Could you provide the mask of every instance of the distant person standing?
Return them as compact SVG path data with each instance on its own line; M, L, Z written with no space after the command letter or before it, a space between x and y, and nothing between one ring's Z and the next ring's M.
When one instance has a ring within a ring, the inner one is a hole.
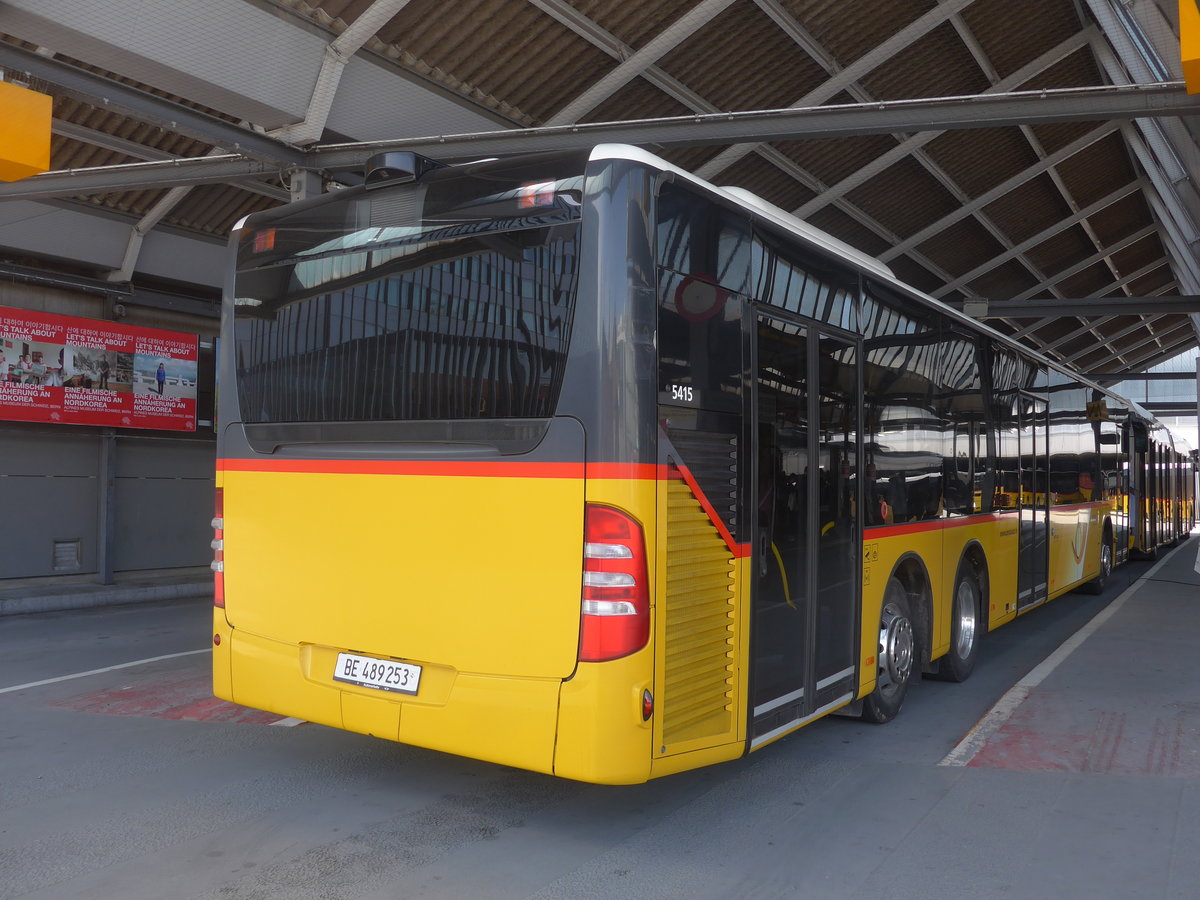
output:
M109 388L109 381L110 367L107 355L102 357L99 368L100 376L99 385L99 389L106 390Z
M159 395L163 394L166 377L164 363L159 363L156 374L157 391Z

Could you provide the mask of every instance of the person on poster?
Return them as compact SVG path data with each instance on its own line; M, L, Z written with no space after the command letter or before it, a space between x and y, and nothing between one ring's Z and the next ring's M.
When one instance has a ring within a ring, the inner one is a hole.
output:
M41 351L32 352L31 375L28 382L36 385L40 385L44 384L48 369L44 361L44 357Z
M50 364L46 364L46 374L42 384L52 387L63 387L63 374L62 370L63 362L63 348L59 348L57 363L57 367Z
M163 363L159 363L156 374L157 391L160 396L163 394L166 377L165 368Z
M109 382L110 366L106 353L101 359L99 367L100 376L99 383L99 389L104 390L109 389Z

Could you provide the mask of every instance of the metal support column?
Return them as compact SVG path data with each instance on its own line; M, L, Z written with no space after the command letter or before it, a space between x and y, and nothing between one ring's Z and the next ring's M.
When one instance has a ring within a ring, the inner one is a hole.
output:
M116 461L116 435L114 429L104 429L100 439L99 467L97 563L99 582L105 585L113 584L113 561L115 546L115 483Z

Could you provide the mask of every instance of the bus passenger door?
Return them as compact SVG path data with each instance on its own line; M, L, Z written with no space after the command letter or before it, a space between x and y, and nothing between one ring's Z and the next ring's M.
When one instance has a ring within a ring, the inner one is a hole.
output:
M1018 568L1018 612L1048 599L1049 512L1047 403L1045 399L1021 393L1019 397L1020 525Z
M1126 427L1125 436L1128 453L1127 502L1131 539L1131 549L1145 552L1154 546L1152 531L1151 474L1149 452L1150 447L1147 432L1143 424L1139 422L1133 422Z
M861 572L858 567L860 538L853 495L856 488L859 385L857 349L851 341L820 334L808 326L763 315L757 321L756 374L752 416L757 437L752 648L751 746L770 740L827 707L852 695L856 672L854 665Z

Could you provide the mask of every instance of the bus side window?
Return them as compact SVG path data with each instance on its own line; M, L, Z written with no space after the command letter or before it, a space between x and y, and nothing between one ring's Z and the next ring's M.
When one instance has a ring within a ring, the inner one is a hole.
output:
M660 403L730 412L740 411L742 383L742 310L749 277L750 253L750 223L718 207L710 200L669 183L664 184L657 200L658 318L658 387Z
M868 432L864 439L871 450L878 485L887 491L876 489L895 524L937 518L943 512L942 473L953 435L937 402L937 371L944 352L936 323L932 329L927 320L907 313L911 303L888 289L868 283L862 314L864 324L864 352L867 376L864 391L872 410L866 418Z
M751 246L751 233L749 221L721 208L709 199L667 182L662 187L657 199L657 260L660 267L744 295L749 289Z

